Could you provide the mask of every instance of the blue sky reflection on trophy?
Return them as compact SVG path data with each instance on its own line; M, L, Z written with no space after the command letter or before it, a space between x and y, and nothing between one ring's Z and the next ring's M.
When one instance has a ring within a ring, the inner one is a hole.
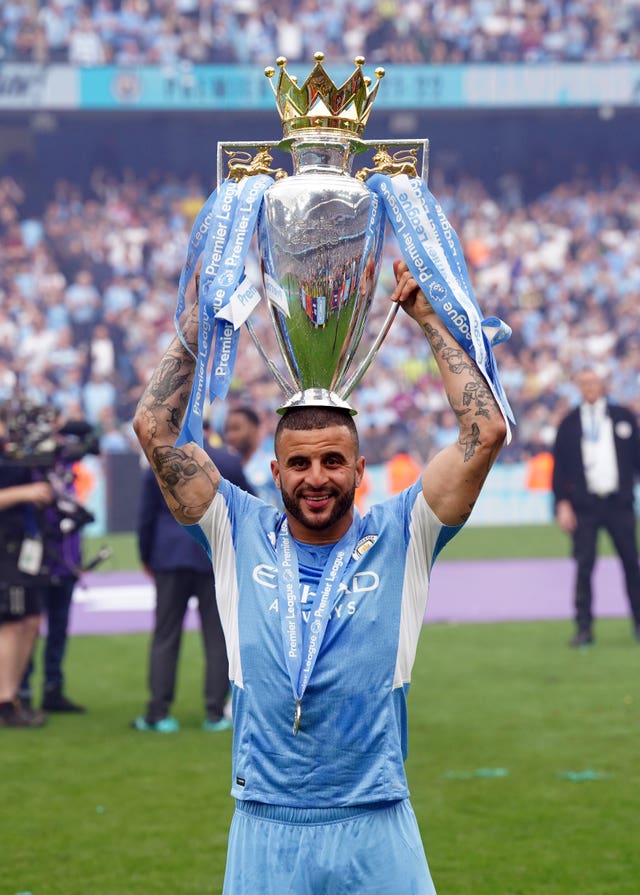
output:
M508 425L514 419L497 371L492 347L512 335L509 327L497 317L483 319L476 302L459 242L440 205L427 189L428 140L365 141L362 137L384 70L375 70L375 85L363 73L364 57L355 58L355 72L338 88L325 70L323 53L316 52L314 68L300 87L287 71L285 57L277 59L279 74L274 87L275 68L266 68L282 121L283 140L263 143L218 143L218 186L205 203L194 224L180 282L175 316L176 326L185 307L186 288L200 259L200 321L196 376L179 443L202 442L203 397L224 399L229 389L241 325L245 324L257 349L282 390L285 401L280 411L307 404L334 406L356 413L346 400L370 366L395 317L398 305L394 303L377 329L369 321L379 271L385 228L388 221L409 269L450 332L475 361L488 382ZM251 240L257 230L263 291L281 357L268 355L250 319L263 297L256 284L246 278L245 264ZM272 161L275 152L293 169L292 175ZM353 176L352 169L357 155L365 160Z

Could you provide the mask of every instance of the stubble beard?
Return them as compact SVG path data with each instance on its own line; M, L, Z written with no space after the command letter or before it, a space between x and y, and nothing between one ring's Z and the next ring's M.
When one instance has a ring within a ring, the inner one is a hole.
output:
M292 494L282 489L281 494L283 504L287 512L296 520L310 529L320 531L330 528L346 515L351 509L355 501L355 481L351 488L337 497L334 502L332 511L328 517L322 518L307 514L303 511L300 500L296 499Z

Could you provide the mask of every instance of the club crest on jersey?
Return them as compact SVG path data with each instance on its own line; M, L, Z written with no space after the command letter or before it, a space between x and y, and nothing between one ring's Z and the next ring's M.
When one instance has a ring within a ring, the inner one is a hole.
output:
M373 545L378 540L378 535L372 534L366 536L359 541L355 547L352 555L353 559L358 559L364 555Z

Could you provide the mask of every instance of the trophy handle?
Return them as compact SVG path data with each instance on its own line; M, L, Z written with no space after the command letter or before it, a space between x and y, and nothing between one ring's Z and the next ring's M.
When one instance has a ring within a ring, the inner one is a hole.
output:
M399 303L394 302L388 313L383 325L375 341L367 354L358 367L344 385L339 388L340 397L346 399L358 384L368 369L387 334L394 320L399 308Z
M255 331L250 319L246 319L245 325L256 348L266 364L275 379L287 398L291 398L297 392L284 377L271 358L268 357Z

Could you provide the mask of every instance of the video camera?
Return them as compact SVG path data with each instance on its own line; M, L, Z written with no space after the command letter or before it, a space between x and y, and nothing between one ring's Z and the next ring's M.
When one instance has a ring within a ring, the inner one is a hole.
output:
M81 420L71 420L58 428L58 412L51 406L40 405L28 400L13 399L3 404L2 413L6 431L0 442L0 459L13 465L44 469L54 468L61 463L69 464L82 459L86 454L99 454L99 441L97 433L88 422Z
M4 425L4 433L0 438L0 463L9 466L32 469L40 472L42 478L52 484L56 497L52 508L55 512L47 514L47 530L45 536L58 537L72 533L93 521L95 517L75 499L68 488L74 479L72 464L87 455L99 453L99 438L93 427L84 420L72 420L59 427L57 410L50 406L41 405L27 399L15 398L4 403L0 409L0 418Z

